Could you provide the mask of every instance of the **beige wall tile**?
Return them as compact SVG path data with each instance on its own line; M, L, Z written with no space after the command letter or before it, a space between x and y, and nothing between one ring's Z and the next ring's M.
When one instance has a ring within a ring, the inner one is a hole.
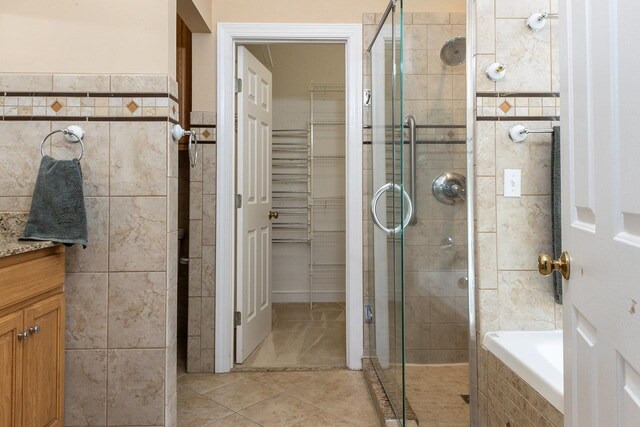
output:
M507 66L507 76L496 83L497 90L502 92L515 91L551 91L551 79L550 31L531 32L520 20L508 19L496 19L497 30L496 41L496 59Z
M176 178L179 177L179 168L180 170L179 161L179 148L178 144L173 139L171 135L171 131L174 125L170 123L166 123L167 131L166 133L167 137L167 176Z
M65 281L66 309L66 349L85 349L106 348L107 340L108 273L67 273Z
M65 426L91 426L106 425L107 360L107 350L66 350L65 379Z
M166 285L164 273L110 273L109 278L109 348L144 348L161 347L165 345L165 319Z
M0 92L47 92L52 90L52 82L53 76L50 74L12 74L4 73L0 75Z
M549 25L551 37L551 72L552 86L551 90L555 92L560 92L560 23L556 20L551 19Z
M123 197L121 198L112 198L110 204L110 270L115 271L164 271L166 267L166 199L162 197Z
M190 195L189 200L190 202L189 217L192 221L193 219L202 220L202 182L194 181L190 183Z
M121 75L111 75L111 92L133 92L162 93L168 93L168 80L167 76L159 75L149 75L141 74Z
M190 220L189 231L189 258L197 258L201 257L202 253L202 220Z
M476 124L476 139L475 162L475 170L476 176L495 176L496 172L496 165L495 122L487 121L478 121Z
M48 122L20 122L0 121L0 158L0 188L4 196L18 196L31 197L35 183L41 158L40 153L40 142L50 131L52 125ZM45 144L45 154L50 154L50 144Z
M217 180L216 177L216 166L217 158L216 145L211 144L201 145L202 165L203 194L213 195L217 194L216 185Z
M416 75L406 74L404 80L404 89L405 99L416 99L418 100L427 98L428 91L427 88L427 76L423 75Z
M532 13L540 11L549 11L550 5L550 0L529 0L525 1L503 0L496 0L495 5L496 10L495 13L498 18L528 18Z
M189 337L200 337L201 333L201 324L202 302L202 297L189 297L188 304L188 333Z
M499 311L498 290L477 290L478 304L478 329L480 337L484 337L485 334L490 331L496 331L500 330L499 318Z
M66 249L66 264L67 272L104 272L108 271L109 254L109 198L105 197L85 197L85 206L87 214L88 240L88 245L85 249L80 245L75 245Z
M216 225L215 221L216 215L216 195L203 195L203 220L202 224L203 226L202 245L215 245L215 231Z
M404 69L406 74L411 75L415 75L426 74L428 70L428 61L427 50L423 49L419 50L404 50ZM364 87L370 87L370 84Z
M476 181L476 210L477 232L494 232L497 230L496 217L495 178L491 177L478 177Z
M177 286L172 286L167 290L166 315L166 345L170 345L172 343L177 340L177 335L178 321L177 317L178 297L178 290Z
M107 160L109 157L109 123L95 122L84 122L80 125L85 131L85 136L83 140L85 148L85 154L81 161L81 165L83 176L83 188L84 196L109 196L109 165ZM52 157L59 159L68 159L77 158L80 154L80 148L77 144L69 143L62 134L57 134L51 137L51 149ZM55 122L52 126L56 129L64 128L77 123L69 122Z
M427 25L427 49L441 49L445 43L453 37L452 26L448 25Z
M123 123L111 123L110 150L111 196L153 195L166 195L167 164L166 139L166 124L159 122L121 122Z
M201 372L202 368L201 363L201 357L200 336L189 336L187 342L187 372Z
M427 44L428 37L427 36L427 25L412 25L406 27L405 32L405 40L404 49L427 49L428 45Z
M490 92L496 90L496 83L492 81L487 77L486 72L486 68L492 64L496 62L496 57L492 54L484 54L480 55L476 55L476 92ZM484 115L481 110L477 115Z
M445 12L425 12L423 13L417 12L413 14L413 24L450 24L450 17L449 13Z
M214 335L215 303L215 299L211 297L202 298L201 313L201 344L202 350L210 349L214 349Z
M53 76L53 92L110 92L110 75L67 74L57 74Z
M497 180L497 194L502 195L504 191L504 183L502 177L504 169L522 169L522 195L549 195L551 191L551 138L549 134L530 134L525 143L515 143L509 138L508 133L514 122L498 122L496 126L496 168L500 179ZM521 122L525 126L532 129L549 128L550 122Z
M189 263L189 296L202 296L202 258L190 258Z
M202 296L215 296L215 263L216 261L215 246L202 246Z
M536 271L502 271L498 272L499 290L500 325L501 330L549 330L555 328L555 309L550 278L543 277Z
M164 382L165 350L119 350L108 350L108 425L162 425L164 421Z
M447 100L451 100L453 96L453 77L448 75L428 75L428 100L437 100L442 99Z
M498 231L498 268L504 270L532 270L537 268L537 258L540 253L548 253L551 248L551 200L549 196L526 196L519 198L511 198L497 197Z
M172 341L174 342L168 344L165 354L165 393L164 391L165 399L165 404L169 404L177 393L177 340Z
M496 233L477 233L476 238L477 236L477 255L476 262L478 273L478 287L481 289L497 289L497 240Z
M179 200L178 189L179 185L178 178L168 178L167 189L168 187L167 200L167 232L174 232L178 230L178 218Z
M476 10L476 27L481 30L477 31L476 38L476 54L495 54L495 40L496 36L495 19L495 4L494 0L475 0Z

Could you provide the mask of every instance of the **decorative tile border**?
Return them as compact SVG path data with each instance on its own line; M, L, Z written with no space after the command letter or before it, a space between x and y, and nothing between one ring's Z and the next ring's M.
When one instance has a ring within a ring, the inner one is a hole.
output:
M560 121L560 100L558 92L540 93L529 92L517 93L485 92L478 92L476 100L476 116L479 121L486 120L535 120L556 121Z
M169 93L87 93L55 92L0 92L0 120L68 120L72 119L78 121L140 121L159 120L177 123L179 112L177 98Z
M466 125L419 125L417 128L417 139L416 143L419 145L424 144L466 144ZM372 131L370 126L363 126L363 144L368 145L372 143ZM408 133L405 138L405 142L408 143Z
M205 144L215 144L217 140L216 114L212 112L201 112L195 111L191 113L191 130L195 132L198 143Z

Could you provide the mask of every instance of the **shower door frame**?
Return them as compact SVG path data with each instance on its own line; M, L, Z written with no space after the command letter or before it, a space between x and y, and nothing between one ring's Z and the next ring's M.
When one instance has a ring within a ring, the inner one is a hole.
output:
M346 364L349 369L361 370L364 351L363 270L362 182L363 178L362 154L363 103L362 76L363 72L362 29L361 24L346 24L218 23L217 32L217 187L216 230L215 373L230 372L234 365L234 336L233 313L235 305L235 268L236 262L235 247L236 233L235 202L236 169L235 142L235 94L234 87L236 63L236 47L241 44L288 43L336 43L345 45L346 85L345 95L346 101L346 195L345 199L346 221L346 270L345 278L346 306Z

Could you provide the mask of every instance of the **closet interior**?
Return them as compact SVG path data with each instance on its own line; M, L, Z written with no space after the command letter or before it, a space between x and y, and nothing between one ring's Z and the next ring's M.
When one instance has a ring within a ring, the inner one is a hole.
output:
M273 210L280 214L272 221L272 331L242 366L255 367L345 366L345 186L345 73L344 46L336 44L274 44L246 46L273 74L272 195Z

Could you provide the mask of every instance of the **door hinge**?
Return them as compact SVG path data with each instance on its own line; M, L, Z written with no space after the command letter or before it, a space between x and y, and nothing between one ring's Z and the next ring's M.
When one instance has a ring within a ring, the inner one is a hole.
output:
M236 326L236 327L241 325L241 312L237 311L235 311L234 314L234 326Z
M242 208L242 195L240 194L236 194L235 203L236 209L238 209Z
M235 93L242 93L243 87L243 83L242 79L238 78L237 78L235 82Z

